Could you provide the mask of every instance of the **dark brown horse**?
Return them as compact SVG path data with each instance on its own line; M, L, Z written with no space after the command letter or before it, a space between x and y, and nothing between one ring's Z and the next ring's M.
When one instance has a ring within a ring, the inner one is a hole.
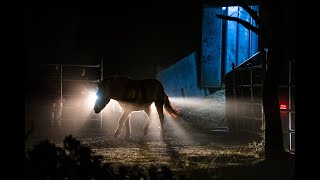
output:
M147 122L144 127L144 135L147 135L151 124L150 116L151 112L151 106L154 101L159 116L161 128L160 134L163 139L164 132L163 134L164 117L163 110L169 113L173 118L177 118L182 114L178 111L171 105L167 95L164 90L163 85L159 81L155 79L133 80L131 78L123 76L111 76L113 77L105 78L98 86L97 99L95 103L94 108L95 113L100 113L103 108L109 103L110 99L116 100L119 103L123 110L121 118L119 119L118 126L115 132L114 136L117 137L120 135L123 124L126 123L126 138L129 138L131 133L130 120L130 115L132 111L139 111L144 110L148 116Z

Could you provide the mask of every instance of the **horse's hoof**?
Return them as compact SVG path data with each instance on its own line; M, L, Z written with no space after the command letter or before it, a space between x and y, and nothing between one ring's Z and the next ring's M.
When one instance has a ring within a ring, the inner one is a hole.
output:
M130 134L129 136L125 136L125 140L130 140L131 138Z

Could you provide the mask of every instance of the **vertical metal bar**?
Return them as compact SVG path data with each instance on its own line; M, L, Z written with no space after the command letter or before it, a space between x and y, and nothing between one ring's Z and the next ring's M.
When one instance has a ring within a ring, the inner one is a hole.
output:
M252 49L252 42L251 44L252 38L251 40L252 37L251 32L252 34L251 30L248 29L248 37L249 35L248 40L249 46L248 44L249 49L248 47L249 51L248 52L248 57L252 56L251 55ZM250 21L249 19L251 26L253 23L253 19L254 18L250 17Z
M63 103L63 67L61 64L60 69L60 106L62 109Z
M262 86L262 92L264 88L264 82L266 78L266 73L268 66L267 67L268 55L268 49L266 48L264 48L262 52L263 53L262 64L262 82L261 80ZM265 128L266 130L265 117L264 110L263 101L261 105L262 109L262 117L263 131L264 133L263 140L265 143Z
M288 127L289 131L289 150L292 150L292 145L291 141L292 143L291 134L292 136L291 127L291 113L289 110L288 114L289 112L289 129Z
M289 106L289 113L291 110L291 73L292 75L291 70L291 63L289 60L289 80L288 91L289 95L288 93L289 98L289 102L288 100Z
M291 70L291 63L289 60L288 64L289 62L288 66L289 64L289 72L288 79L289 77L288 82L289 80L288 84L289 82L288 87L288 93L289 101L288 99L289 109L288 113L289 115L289 124L288 122L289 126L288 128L289 130L289 151L293 150L292 149L292 141L291 134L292 136L291 127L291 73L292 75Z
M59 122L60 122L59 124L61 125L63 109L63 67L61 64L60 71L60 106L55 108L59 108Z
M237 104L238 106L236 98L236 90L235 73L236 73L235 69L235 65L236 64L232 63L232 80L233 96L233 108L234 112L233 117L234 122L232 123L234 127L233 126L236 135L238 135L239 129L239 125L238 118L235 117L238 117Z
M238 55L239 51L239 47L238 49L239 43L239 23L237 23L237 27L236 34L237 32L236 39L236 61L235 63L237 67L239 64L238 60L239 58L239 53ZM240 7L238 7L237 14L237 18L241 19L240 18Z
M288 82L289 80L288 91L288 99L289 97L288 102L289 105L288 106L289 110L288 108L289 112L288 110L289 116L289 133L291 130L291 108L292 110L291 103L291 64L289 60L289 78ZM290 142L291 144L291 140L290 138Z
M102 56L100 67L100 72L101 70L100 74L101 72L100 78L102 82L103 78L103 58ZM100 113L100 128L103 128L103 119L102 110Z
M292 140L291 136L292 134L289 130L289 151L293 150L292 149Z
M291 112L287 112L289 113L289 129L288 127L289 131L290 132L293 130L291 129L292 123L291 117L292 113Z
M102 82L103 79L103 65L104 67L103 61L103 57L102 57L100 69L101 71L101 77L100 78Z

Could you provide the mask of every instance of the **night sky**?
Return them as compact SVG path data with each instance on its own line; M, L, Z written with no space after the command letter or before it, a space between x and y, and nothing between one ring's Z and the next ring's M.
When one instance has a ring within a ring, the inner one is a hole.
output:
M25 41L25 66L27 70L31 71L32 67L39 64L57 63L70 64L97 64L103 56L104 62L104 67L106 74L124 74L139 78L154 76L155 66L166 67L184 57L193 51L200 49L201 39L201 1L193 0L186 1L178 0L163 0L161 1L103 1L106 3L98 3L91 1L53 1L49 2L35 1L25 2L25 35L24 33Z

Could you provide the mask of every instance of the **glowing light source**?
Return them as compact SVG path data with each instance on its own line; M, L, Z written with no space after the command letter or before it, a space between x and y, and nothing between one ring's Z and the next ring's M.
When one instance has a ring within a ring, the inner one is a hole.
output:
M92 92L91 93L90 91L89 96L88 98L93 101L96 101L97 97L96 93Z
M95 103L96 99L98 98L95 92L92 91L88 93L87 100L89 107L92 107Z
M281 104L280 107L280 109L285 109L283 110L287 109L287 106L285 104Z

